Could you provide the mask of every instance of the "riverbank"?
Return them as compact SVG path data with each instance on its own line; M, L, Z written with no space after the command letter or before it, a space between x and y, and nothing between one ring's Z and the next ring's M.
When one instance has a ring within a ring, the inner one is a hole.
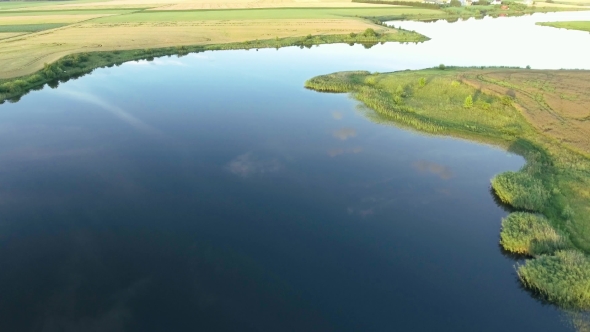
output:
M305 87L319 91L349 93L372 110L366 113L371 120L381 123L390 123L429 134L453 136L499 146L525 157L527 164L518 172L501 173L492 180L492 187L499 198L517 210L502 222L501 243L506 250L527 256L526 262L518 266L518 275L525 286L539 293L549 301L566 308L583 309L590 308L590 293L586 286L590 281L590 260L587 256L590 251L590 158L590 126L587 121L590 98L586 92L590 83L590 71L550 71L504 68L447 68L442 65L434 69L377 74L365 72L345 72L315 77L306 82Z

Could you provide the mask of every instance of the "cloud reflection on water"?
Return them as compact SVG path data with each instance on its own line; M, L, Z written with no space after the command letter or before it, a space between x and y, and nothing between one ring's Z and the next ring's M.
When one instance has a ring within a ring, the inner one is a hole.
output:
M246 177L259 174L265 174L278 172L284 166L276 159L258 159L257 157L253 156L251 152L249 152L238 156L231 161L226 165L227 170L234 174L242 177Z
M346 140L357 136L357 132L356 129L352 128L342 128L333 132L333 136L341 140Z
M413 167L420 172L425 173L430 173L436 175L440 178L444 180L448 180L454 176L452 171L449 167L439 164L432 162L421 160L422 161L417 161L413 163Z

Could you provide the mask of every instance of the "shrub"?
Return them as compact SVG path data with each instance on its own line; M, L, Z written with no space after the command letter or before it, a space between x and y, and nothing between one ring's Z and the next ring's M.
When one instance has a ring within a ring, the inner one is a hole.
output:
M519 266L517 272L520 279L525 286L537 291L548 300L565 308L578 309L590 309L590 261L583 253L573 250L567 251L559 251L554 255L544 255L528 261L524 264Z
M523 209L531 211L541 211L549 198L549 193L540 180L535 178L529 174L521 171L522 172L506 172L498 175L492 179L492 187L502 202L509 204L514 207L519 209Z
M465 108L472 108L473 106L473 99L471 95L468 95L465 99L463 106Z
M423 76L422 78L420 78L419 82L419 86L422 87L424 87L426 84L426 80Z
M501 103L506 106L511 106L513 102L513 98L512 98L509 96L503 96L501 99Z
M527 212L514 212L502 220L502 230L500 236L500 243L505 250L519 254L536 255L553 253L558 250L567 248L567 242L563 236L553 228L545 217Z
M367 28L363 33L364 36L367 37L376 37L378 34L371 28Z
M451 0L449 4L452 7L460 7L462 6L460 1L458 0Z
M440 64L438 68L441 70L445 70L446 68L447 67L443 64Z
M0 93L3 93L10 92L10 90L9 83L3 83L5 84L0 84Z
M356 33L352 32L348 35L352 38L354 38L358 35Z

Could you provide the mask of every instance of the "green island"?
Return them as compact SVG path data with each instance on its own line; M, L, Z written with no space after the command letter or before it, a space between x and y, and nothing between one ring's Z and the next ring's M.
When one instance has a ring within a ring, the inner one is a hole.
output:
M537 70L510 68L449 68L442 65L432 69L386 73L342 72L315 77L305 82L305 87L321 92L348 93L366 106L364 113L370 119L378 123L393 125L429 134L450 136L498 146L526 158L526 165L517 172L505 172L494 177L491 182L493 190L499 199L513 210L502 222L500 243L506 251L526 256L526 260L517 266L517 272L522 284L548 301L566 309L590 309L590 178L590 96L587 92L590 87L590 71L548 70Z
M546 26L557 28L562 28L570 30L574 30L585 31L590 32L590 21L572 21L568 22L545 22L537 23L537 25Z

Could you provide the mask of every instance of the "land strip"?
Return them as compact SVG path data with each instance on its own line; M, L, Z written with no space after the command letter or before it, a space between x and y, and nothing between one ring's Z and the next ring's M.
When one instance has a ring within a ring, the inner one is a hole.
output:
M585 31L590 32L590 21L572 21L568 22L545 22L537 23L537 25L546 26L557 28L562 28L570 30L574 30Z

